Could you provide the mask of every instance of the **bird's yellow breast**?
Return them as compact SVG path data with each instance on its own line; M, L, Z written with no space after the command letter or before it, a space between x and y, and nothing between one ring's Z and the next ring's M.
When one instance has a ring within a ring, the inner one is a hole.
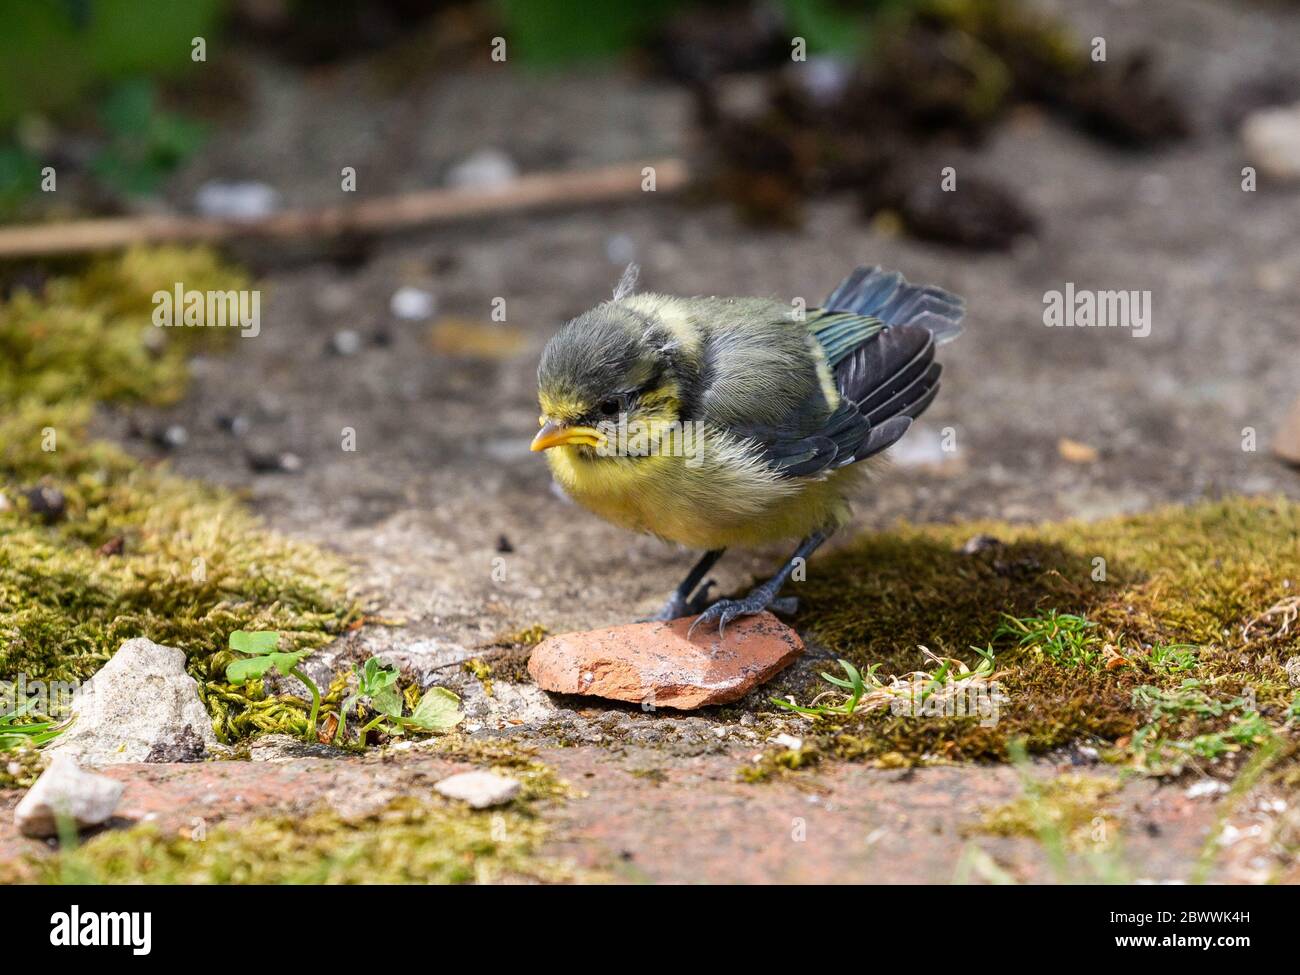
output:
M602 457L578 447L564 446L546 451L553 476L570 497L599 516L632 531L650 534L694 548L707 549L759 545L780 539L802 537L814 531L842 523L849 514L844 492L855 470L849 466L820 479L784 479L758 460L747 444L723 432L705 428L695 455L620 456Z

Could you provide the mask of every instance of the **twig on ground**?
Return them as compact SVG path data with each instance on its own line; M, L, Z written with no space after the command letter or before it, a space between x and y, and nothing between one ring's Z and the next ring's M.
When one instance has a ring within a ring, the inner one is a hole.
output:
M669 193L683 189L690 175L682 159L666 158L638 163L620 163L589 169L526 175L501 188L456 190L433 189L364 201L352 205L286 211L255 220L229 220L180 215L154 215L25 225L0 229L0 259L85 252L180 241L214 243L243 238L279 239L314 238L380 234L419 226L510 213L536 208L591 204L628 197L646 190L647 170L653 170L653 191Z

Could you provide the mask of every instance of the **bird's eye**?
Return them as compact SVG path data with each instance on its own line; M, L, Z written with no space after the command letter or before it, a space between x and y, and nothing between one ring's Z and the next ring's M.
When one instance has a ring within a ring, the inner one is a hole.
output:
M622 405L620 400L616 398L612 398L599 402L598 409L601 414L605 416L610 417L617 415L622 409Z

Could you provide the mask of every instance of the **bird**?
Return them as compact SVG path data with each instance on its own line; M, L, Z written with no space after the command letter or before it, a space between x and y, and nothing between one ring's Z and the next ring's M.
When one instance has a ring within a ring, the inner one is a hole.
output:
M538 367L539 428L530 449L544 453L554 481L566 496L611 523L704 552L651 621L696 616L689 629L716 623L720 636L732 620L766 611L794 612L798 601L779 594L791 576L851 516L850 499L863 479L866 462L899 441L939 391L941 368L934 351L961 333L966 302L941 287L910 285L900 273L876 266L855 268L816 308L759 297L681 297L637 291L638 268L629 264L609 299L564 324L546 343ZM793 554L775 574L742 597L708 601L713 580L705 578L727 548L762 546L782 539L799 540Z

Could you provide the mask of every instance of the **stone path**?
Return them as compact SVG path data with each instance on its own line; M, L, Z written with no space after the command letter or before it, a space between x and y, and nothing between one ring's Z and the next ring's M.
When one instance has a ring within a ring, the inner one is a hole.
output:
M844 765L755 785L736 781L735 771L748 757L737 749L668 760L658 748L579 747L541 750L538 756L571 786L572 797L538 804L552 837L542 852L609 880L622 882L813 883L885 882L946 884L960 877L977 881L994 879L981 854L1020 883L1047 882L1088 877L1057 872L1036 840L975 833L983 811L1014 800L1022 793L1016 771L1005 767L958 767L903 771ZM182 765L120 765L104 773L126 784L118 819L150 822L165 834L193 835L193 831L275 814L302 815L324 803L344 816L364 816L399 796L432 797L432 785L442 777L474 767L415 751L365 759L296 758L280 761L223 762ZM1122 828L1122 845L1111 860L1132 878L1156 882L1186 880L1217 812L1214 798L1189 795L1187 786L1132 782L1106 805ZM1242 836L1219 857L1214 880L1255 883L1271 875L1266 839L1274 816L1245 808L1231 820ZM9 814L16 797L0 792L0 861L37 848L37 841L18 838Z

